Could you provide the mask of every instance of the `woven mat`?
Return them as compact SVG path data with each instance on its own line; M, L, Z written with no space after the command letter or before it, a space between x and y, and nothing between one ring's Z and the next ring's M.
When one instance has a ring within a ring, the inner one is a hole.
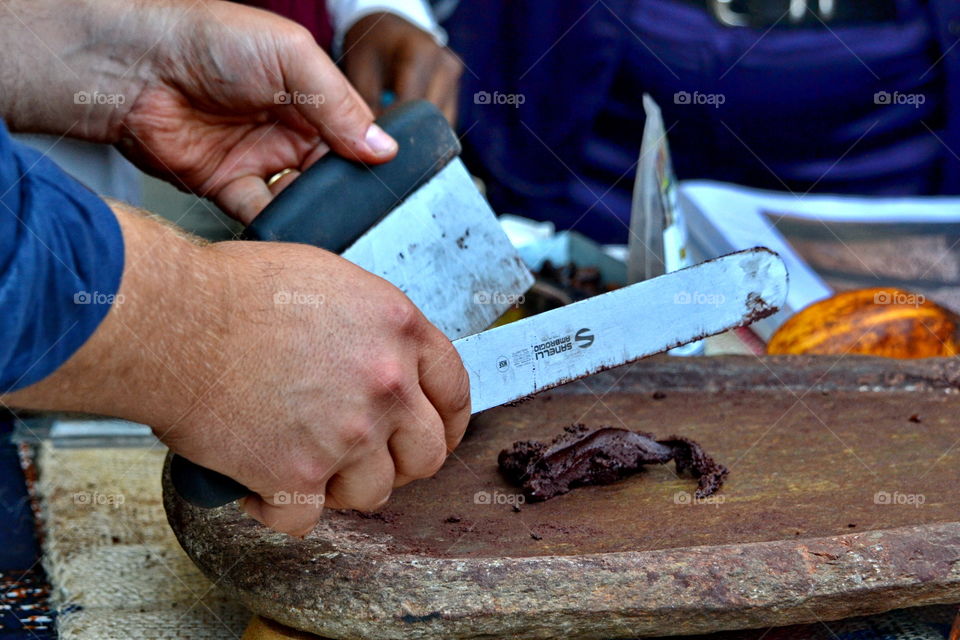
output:
M62 640L191 639L240 638L251 614L228 599L194 567L181 549L167 523L161 503L160 475L165 452L161 447L145 448L90 449L58 448L46 442L40 446L37 461L39 480L37 487L44 526L44 563L54 589L53 600L60 612L57 621Z

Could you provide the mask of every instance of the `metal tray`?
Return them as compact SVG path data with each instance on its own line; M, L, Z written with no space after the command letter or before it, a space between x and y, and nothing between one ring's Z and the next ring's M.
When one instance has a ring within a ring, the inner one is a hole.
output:
M910 606L960 601L960 360L895 361L866 357L731 357L645 360L565 386L516 407L501 407L476 417L465 440L436 477L404 487L379 513L331 512L304 541L275 534L242 516L234 505L206 512L181 502L164 482L167 515L183 547L201 569L255 612L289 625L334 638L605 638L698 633L829 620ZM497 452L519 439L547 439L576 422L690 436L732 470L724 487L712 500L694 500L695 479L676 476L672 465L655 466L615 485L581 489L544 503L525 504L496 471Z

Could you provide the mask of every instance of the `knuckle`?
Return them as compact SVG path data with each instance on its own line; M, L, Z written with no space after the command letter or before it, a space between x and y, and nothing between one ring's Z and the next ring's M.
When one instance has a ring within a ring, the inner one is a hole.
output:
M354 506L355 509L363 511L374 511L381 507L388 502L391 495L391 491L386 491L385 493L378 495L372 495L368 497L360 498Z
M323 480L327 472L326 466L315 460L309 459L303 459L290 464L288 480L291 481L291 485L302 489L309 490L322 485Z
M387 504L392 496L392 491L388 490L384 496L380 499L378 504L373 508L378 509L382 507Z
M441 446L436 449L426 461L423 477L431 477L441 470L447 459L447 452L445 443L441 435L440 440Z
M282 40L291 51L300 54L317 48L318 46L314 37L308 29L296 23L284 24L285 28L280 32Z
M469 377L464 367L459 364L451 374L452 383L449 398L450 407L455 413L460 414L469 413L471 406L471 398Z
M385 303L381 309L382 317L392 329L402 334L409 334L415 332L420 328L422 320L421 316L418 310L411 301L404 297L397 296L396 298Z
M444 423L437 417L429 423L425 437L419 444L420 451L415 459L414 465L397 463L397 467L401 469L405 475L414 478L426 478L435 475L445 463L447 456L447 447L444 430Z
M365 449L374 444L375 434L375 427L366 420L349 421L342 425L339 431L340 438L347 449Z
M366 511L375 511L387 503L390 499L391 491L387 489L376 494L373 494L360 500L363 504L356 508Z
M448 49L445 48L441 63L444 69L453 77L458 77L462 75L464 68L462 61Z
M325 119L322 126L326 133L326 141L336 148L350 147L364 140L367 129L373 121L373 117L365 103L350 87L346 82L340 83L332 83L325 87L325 101L316 107L325 113Z
M405 397L408 387L413 383L407 372L407 368L402 361L396 358L382 358L376 363L371 384L371 393L375 398L389 400Z

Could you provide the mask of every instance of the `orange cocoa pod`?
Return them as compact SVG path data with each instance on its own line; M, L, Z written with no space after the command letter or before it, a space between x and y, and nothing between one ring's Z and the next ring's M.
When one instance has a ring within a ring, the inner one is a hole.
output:
M893 288L872 288L843 292L810 305L787 320L773 335L767 345L767 354L820 354L829 355L862 354L904 359L957 355L960 351L960 317L951 311L928 300L924 296Z

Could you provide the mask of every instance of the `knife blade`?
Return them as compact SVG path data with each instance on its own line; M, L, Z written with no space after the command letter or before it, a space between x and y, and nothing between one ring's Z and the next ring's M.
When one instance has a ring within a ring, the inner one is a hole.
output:
M473 334L489 327L533 284L533 277L504 232L489 204L479 192L462 161L455 158L426 183L345 250L340 256L395 285L409 297L431 322L451 340Z
M504 404L597 372L617 366L750 323L776 312L783 303L787 292L787 270L781 258L769 249L753 248L695 265L452 342L470 376L472 413Z
M621 365L730 329L746 325L777 312L786 299L788 280L785 264L777 254L765 248L755 248L721 257L454 341L469 376L472 414L507 403L600 371ZM191 500L195 505L208 508L222 505L249 494L246 488L226 476L218 475L223 482L211 488L203 501ZM175 485L174 466L180 458L173 458L170 471Z

